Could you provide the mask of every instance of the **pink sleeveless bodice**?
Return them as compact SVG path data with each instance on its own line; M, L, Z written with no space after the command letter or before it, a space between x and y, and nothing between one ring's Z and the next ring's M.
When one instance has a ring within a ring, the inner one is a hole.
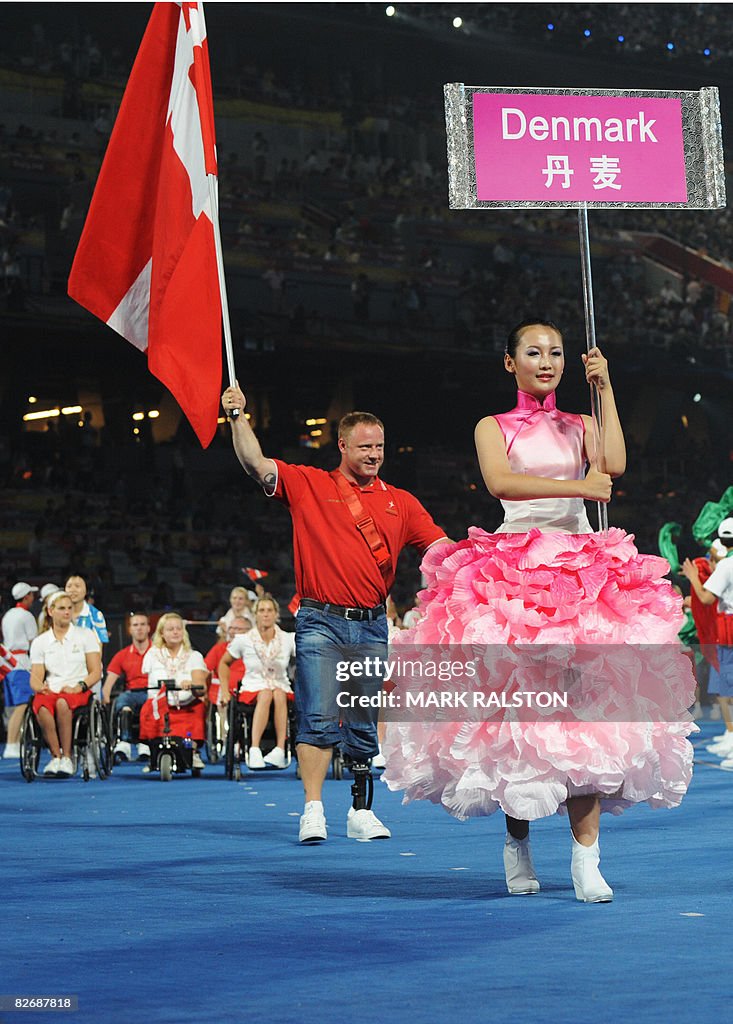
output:
M502 431L512 472L562 480L581 479L585 477L586 463L584 448L584 423L581 415L562 412L556 408L554 391L542 401L519 390L517 406L509 412L494 416ZM563 532L578 534L593 532L587 517L583 500L579 498L547 498L516 501L502 501L505 515L504 521L496 533L522 533L536 526L544 532Z

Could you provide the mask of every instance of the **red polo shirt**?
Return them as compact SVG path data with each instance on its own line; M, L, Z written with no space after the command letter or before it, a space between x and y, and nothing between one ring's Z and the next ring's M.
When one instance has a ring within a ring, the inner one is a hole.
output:
M212 680L218 680L218 668L220 661L227 649L228 643L226 639L216 643L209 651L204 658L205 663L212 675ZM245 667L242 659L237 659L230 665L230 689L235 689L236 685L241 681L245 673Z
M141 655L132 644L116 653L108 665L108 671L118 676L125 676L126 690L134 690L147 689L148 683L147 673L142 673L142 663L144 655L151 645L149 640L147 649Z
M292 518L296 586L299 596L349 607L370 608L384 601L394 581L398 557L403 547L411 545L422 551L445 535L417 499L407 491L387 485L378 478L365 490L352 483L365 511L371 516L391 555L391 572L384 578L349 509L341 497L335 480L325 471L312 467L288 464L275 459L278 475L276 488L272 496L287 505Z

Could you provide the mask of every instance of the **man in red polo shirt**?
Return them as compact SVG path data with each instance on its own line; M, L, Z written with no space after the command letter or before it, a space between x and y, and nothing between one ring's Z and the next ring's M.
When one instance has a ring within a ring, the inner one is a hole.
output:
M150 624L148 614L136 612L131 615L129 622L129 631L132 643L115 654L109 664L102 695L105 706L110 703L112 690L118 678L123 675L125 682L125 689L115 700L114 713L119 716L119 736L114 751L115 756L121 760L132 760L132 743L134 739L132 729L133 715L141 709L147 698L148 675L142 672L142 662L145 654L150 647ZM138 743L137 755L139 760L150 756L148 744Z
M393 583L399 554L409 544L422 551L446 537L417 499L407 491L386 485L378 476L384 457L384 427L371 413L355 412L344 417L339 425L340 466L331 473L313 467L293 465L265 457L244 413L246 399L237 386L225 390L221 401L231 423L234 449L245 471L262 486L266 494L286 504L292 516L296 586L301 599L296 621L296 669L297 755L305 792L305 809L300 821L300 842L324 841L328 834L321 796L334 745L338 745L354 771L353 804L347 818L347 837L361 839L390 838L390 832L371 811L370 759L378 754L375 707L368 716L347 720L337 704L337 694L345 688L336 678L336 664L356 655L372 666L387 659L387 623L385 601ZM375 676L360 680L360 693L370 697L379 693L383 681Z
M222 701L220 695L220 679L218 675L218 669L221 659L226 652L228 645L236 636L250 631L252 627L251 622L242 616L235 616L231 621L227 629L226 637L215 644L204 657L205 664L210 673L208 692L209 703L219 705L223 715L224 721L226 721L226 701ZM235 660L232 664L229 676L229 686L232 690L236 688L244 676L245 668L241 658Z

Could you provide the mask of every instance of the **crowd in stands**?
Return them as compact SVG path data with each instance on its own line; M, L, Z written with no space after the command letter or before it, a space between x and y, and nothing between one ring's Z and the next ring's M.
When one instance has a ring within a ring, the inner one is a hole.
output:
M557 49L569 53L578 52L583 48L612 48L617 61L629 61L671 59L675 56L692 57L713 62L733 56L733 48L725 31L726 13L724 5L713 3L650 4L632 3L553 3L536 4L495 3L469 5L464 14L465 29L523 39L551 41ZM410 3L408 7L411 18L448 27L457 13L457 4ZM673 50L667 49L670 42L675 46Z
M479 348L489 332L503 332L508 319L485 293L505 283L506 269L536 267L535 275L521 282L521 294L534 302L545 299L548 277L556 287L558 254L577 236L573 211L449 211L446 200L442 98L408 90L399 95L359 92L367 87L355 70L339 63L327 81L297 62L279 62L276 70L249 58L243 61L221 60L221 95L251 98L263 104L261 119L250 108L251 130L223 152L220 170L221 219L227 260L236 271L258 282L243 292L247 315L270 314L269 331L328 334L334 319L354 325L388 323L387 338L403 333L410 342L416 329L447 347L466 341ZM67 83L52 117L37 126L25 119L0 126L0 142L13 169L24 166L56 182L59 193L57 221L52 223L45 209L29 209L27 197L19 210L10 183L0 178L0 245L6 308L13 311L33 302L27 292L62 290L113 119L114 99L74 105L67 100L68 85L104 81L120 94L135 42L110 38L106 26L69 37L68 26L42 17L23 25L0 61L15 70L48 76L48 89ZM591 234L616 248L618 264L627 267L621 293L617 290L618 274L597 274L597 306L605 333L632 340L655 296L639 294L637 251L626 231L659 232L733 267L733 232L728 210L703 215L661 210L592 212ZM602 35L621 21L629 24L629 46L645 48L674 27L688 40L716 29L720 5L604 5L491 5L473 5L465 20L520 37L534 22L552 17L560 39L568 27L591 17ZM693 323L675 315L672 328L686 339L716 344L729 331L728 314L708 290L700 298ZM331 119L319 136L268 130L266 108L271 106L326 113ZM453 5L410 4L411 23L445 18ZM577 308L578 288L560 278L558 303ZM373 17L362 5L345 5L344 17ZM503 239L512 261L498 263L496 242ZM609 301L604 290L630 299L620 305ZM43 271L30 274L32 259L42 260ZM669 325L664 322L649 326L662 334ZM335 301L338 292L354 300Z
M335 147L348 145L345 135L299 159L294 151L278 163L231 152L220 173L221 217L226 257L243 292L232 289L232 304L242 306L242 323L257 326L273 339L282 334L326 336L350 330L357 339L365 326L384 331L384 339L449 347L481 348L510 325L516 294L535 308L557 307L562 322L575 319L580 297L577 268L571 258L578 231L573 211L451 211L435 198L444 192L443 172L425 160L408 161ZM619 341L634 341L641 331L664 344L671 338L710 349L725 349L730 331L730 307L705 283L694 303L664 302L658 320L659 290L645 281L643 251L628 232L660 233L726 266L733 266L733 232L728 210L701 214L662 210L591 212L591 239L602 244L595 281L599 333ZM0 181L0 241L5 309L43 309L41 295L62 290L101 157L98 141L80 138L59 144L44 132L19 125L12 144L17 157L36 153L50 174L58 173L62 213L56 225L50 225L42 210L18 209L11 186Z

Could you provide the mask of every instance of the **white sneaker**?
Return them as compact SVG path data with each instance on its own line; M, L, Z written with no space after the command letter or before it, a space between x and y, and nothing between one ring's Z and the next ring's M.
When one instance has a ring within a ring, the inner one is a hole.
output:
M4 759L17 759L20 755L20 743L6 743L2 757Z
M149 760L151 755L150 748L146 743L139 742L137 745L137 761L145 760Z
M503 854L507 887L510 894L533 894L540 891L540 884L536 876L535 870L532 859L529 837L519 840L507 834Z
M711 744L716 745L722 741L728 734L726 729L724 732L716 734L710 738Z
M53 757L43 770L43 775L53 776L57 775L61 766L61 758Z
M733 745L733 731L726 731L712 738L709 746L718 747L722 745Z
M371 810L364 809L356 810L352 806L347 813L347 838L372 840L377 839L391 839L391 832L376 816Z
M247 760L247 764L250 770L257 770L266 768L266 764L260 748L252 746L249 749Z
M128 761L132 760L132 746L129 741L120 740L116 745L114 749L114 754L115 758L118 758L123 761Z
M263 759L264 765L270 766L279 769L283 769L287 767L287 763L285 753L283 749L279 747L274 747ZM250 750L250 758L251 756L251 748Z
M728 756L721 762L720 767L724 769L729 770L733 769L733 757Z
M68 777L73 776L75 771L73 762L70 757L63 756L60 760L59 766L57 770L57 776Z
M194 750L192 757L192 768L199 770L202 770L206 767L198 751Z
M378 769L384 769L386 766L386 759L383 754L382 755L381 746L378 754L371 759L371 768Z
M733 755L733 732L726 732L725 736L721 739L714 743L706 746L707 751L718 756L728 756L729 754Z
M305 804L304 812L300 819L299 842L304 843L309 843L327 840L327 827L322 801L310 801Z

